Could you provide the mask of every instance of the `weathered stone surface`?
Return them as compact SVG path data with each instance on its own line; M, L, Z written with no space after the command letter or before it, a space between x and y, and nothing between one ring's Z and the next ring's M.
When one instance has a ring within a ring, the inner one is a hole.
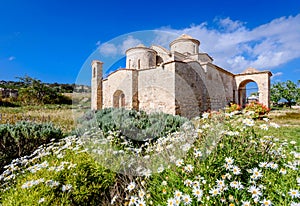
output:
M108 107L123 107L130 109L143 110L147 112L154 112L161 111L166 113L182 115L190 118L197 116L204 111L222 109L231 102L233 102L243 105L246 99L245 86L248 82L256 82L259 88L259 101L269 107L270 89L270 80L271 72L267 71L261 71L251 68L246 70L241 74L233 74L223 69L212 63L213 59L207 53L199 53L199 48L200 42L187 35L183 35L170 43L170 51L160 46L155 45L148 48L143 45L139 45L126 51L126 68L118 70L112 73L104 81L102 78L102 62L97 61L93 61L92 66L92 103L91 108L95 110Z

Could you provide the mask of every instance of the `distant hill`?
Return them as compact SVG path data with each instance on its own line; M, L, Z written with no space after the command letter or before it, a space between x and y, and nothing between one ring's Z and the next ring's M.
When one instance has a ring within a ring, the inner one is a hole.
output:
M65 93L80 92L78 93L86 92L90 92L91 90L90 86L84 85L71 84L59 83L45 83L43 84L47 85L52 88L55 88L57 92L61 93ZM23 82L19 81L8 81L0 80L0 88L11 89L15 89L17 90L24 87L25 86Z

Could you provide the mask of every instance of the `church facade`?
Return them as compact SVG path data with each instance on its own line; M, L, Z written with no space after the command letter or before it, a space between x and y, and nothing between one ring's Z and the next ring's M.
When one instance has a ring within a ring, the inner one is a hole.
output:
M92 76L91 85L92 89L91 100L91 109L96 110L109 107L122 107L129 109L142 110L148 112L162 112L177 115L181 115L189 118L198 116L203 112L209 110L217 110L222 109L227 105L232 102L242 105L246 104L246 84L250 82L256 82L258 86L259 102L269 107L270 91L270 83L271 71L259 71L253 68L249 68L240 74L234 74L214 64L212 58L206 53L199 52L200 42L192 37L184 34L170 43L170 50L157 45L149 47L141 45L131 48L126 51L126 68L116 70L103 80L102 62L95 60L92 63Z

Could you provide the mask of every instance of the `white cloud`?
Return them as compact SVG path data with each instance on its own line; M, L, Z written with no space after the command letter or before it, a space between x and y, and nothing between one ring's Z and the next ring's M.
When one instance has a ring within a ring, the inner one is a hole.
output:
M186 33L201 41L200 50L206 52L214 58L216 64L235 73L241 72L249 67L254 67L258 69L273 69L287 62L300 57L300 14L294 16L282 17L265 24L252 29L247 28L245 23L238 21L234 21L229 18L221 19L216 20L217 28L208 27L206 22L186 28L178 30L170 28L161 28L161 30L173 32L177 33L179 35ZM161 37L165 39L167 37Z
M122 43L120 47L121 48L121 52L124 53L125 53L127 49L134 47L142 43L141 40L133 38L133 36L128 36Z
M126 50L135 46L142 43L142 41L133 37L134 36L127 36L126 39L124 39L119 43L112 42L114 43L107 42L102 44L99 41L95 44L100 47L98 47L100 54L104 55L105 56L114 56L122 54L125 54Z
M16 59L16 57L12 56L11 55L8 59L8 61L12 61Z
M98 48L99 48L99 51L102 55L107 56L114 56L118 53L118 49L117 48L114 44L108 43L103 43L105 44L101 44Z
M271 78L271 79L275 79L273 78L281 76L284 74L281 72L276 72L275 74L274 72Z

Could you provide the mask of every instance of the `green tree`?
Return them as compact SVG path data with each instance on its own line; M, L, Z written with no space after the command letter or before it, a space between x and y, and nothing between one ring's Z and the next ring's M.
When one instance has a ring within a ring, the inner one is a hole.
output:
M37 79L32 78L28 76L24 76L26 77L18 77L18 78L23 85L23 87L19 89L19 98L23 103L28 104L56 104L65 103L70 104L71 100L61 94L56 90L58 89L53 88Z
M300 82L298 79L298 85L290 80L285 81L287 82L279 82L272 85L271 90L271 101L272 101L277 103L281 98L285 98L283 99L287 100L288 106L291 107L292 103L300 100L300 89L298 86Z
M270 95L270 100L274 103L272 104L277 104L280 99L282 98L282 92L284 89L283 83L282 82L278 82L276 83L271 86Z

